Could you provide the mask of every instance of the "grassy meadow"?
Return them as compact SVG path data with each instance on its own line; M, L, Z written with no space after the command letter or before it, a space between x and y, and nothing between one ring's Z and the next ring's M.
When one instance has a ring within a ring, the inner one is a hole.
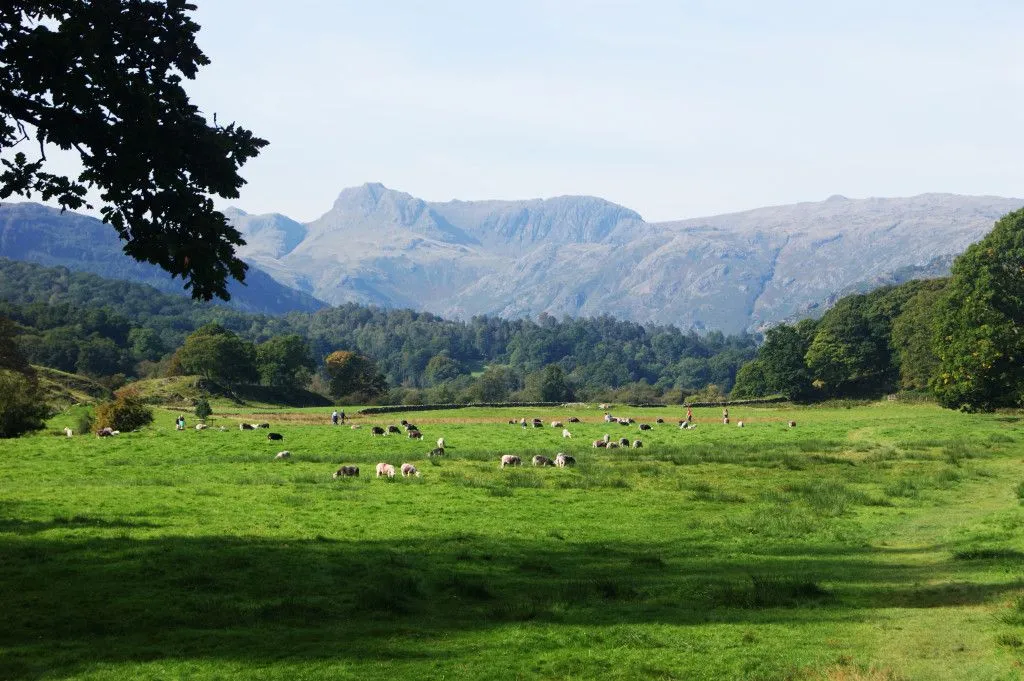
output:
M207 431L174 431L175 412L159 411L154 427L112 438L56 436L74 415L55 417L46 433L0 443L0 679L499 679L1018 680L1024 676L1024 423L1016 414L966 415L927 405L878 403L853 406L731 408L732 426L720 423L720 410L696 409L697 430L678 430L679 409L612 409L655 426L650 432L603 422L598 408L438 411L356 417L361 429L329 426L329 409L217 413ZM498 468L501 454L553 456L561 450L577 457L576 469ZM425 438L371 437L369 428L406 418L419 426ZM421 478L374 479L376 462L417 464ZM590 442L604 435L644 440L642 449L594 450ZM269 421L285 441L268 442L265 430L241 432L237 421ZM579 416L571 441L546 423ZM361 466L359 479L331 479L341 463ZM519 416L544 418L545 427L524 429L506 423ZM425 457L440 436L448 443L444 459ZM273 459L284 448L290 460Z

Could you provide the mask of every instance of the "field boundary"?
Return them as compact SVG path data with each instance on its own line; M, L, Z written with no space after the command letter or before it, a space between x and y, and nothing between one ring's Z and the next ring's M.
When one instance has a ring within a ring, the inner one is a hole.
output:
M469 408L527 407L558 407L564 403L558 402L496 402L492 403L441 404L409 405L392 405L364 408L355 413L362 415L382 414L409 411L422 411L445 410Z

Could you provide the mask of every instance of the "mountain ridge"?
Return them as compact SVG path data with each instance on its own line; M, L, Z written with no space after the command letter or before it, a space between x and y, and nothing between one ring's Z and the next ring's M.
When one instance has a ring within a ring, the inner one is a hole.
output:
M817 310L838 293L865 282L890 280L894 273L955 255L985 234L999 216L1024 205L1024 199L932 193L910 197L853 199L837 194L823 201L761 207L726 214L648 223L636 211L593 196L561 196L543 199L428 202L375 182L343 189L329 211L307 224L310 236L288 255L271 259L260 253L259 235L242 230L250 244L239 251L287 284L305 277L309 292L333 304L350 301L391 307L408 306L447 317L465 318L475 314L585 316L608 314L633 321L677 324L684 327L732 332L755 329Z

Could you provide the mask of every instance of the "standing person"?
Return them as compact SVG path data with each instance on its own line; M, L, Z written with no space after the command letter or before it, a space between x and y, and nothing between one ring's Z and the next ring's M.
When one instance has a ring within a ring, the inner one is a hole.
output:
M726 407L724 408L723 409L723 423L728 425L729 421L729 417L728 408Z
M345 421L345 414L343 410L342 412L341 410L340 415L341 424L344 425Z
M333 425L337 426L339 421L339 414L337 410L333 410L331 417L331 420Z
M692 423L693 419L693 414L692 407L687 407L686 418L686 420L688 424Z

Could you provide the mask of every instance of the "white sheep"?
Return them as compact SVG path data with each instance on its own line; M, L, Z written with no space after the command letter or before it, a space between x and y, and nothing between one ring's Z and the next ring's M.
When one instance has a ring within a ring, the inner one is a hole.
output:
M290 458L290 452L286 450L287 451L282 451L277 453L275 457L276 460L282 460Z
M501 463L500 467L503 468L507 466L521 466L521 460L519 456L511 455L503 455L501 458Z
M421 474L416 468L413 464L407 463L403 463L401 466L401 471L402 477L408 477L410 476L421 477Z
M382 462L376 465L376 477L383 477L394 478L396 473L395 468L393 465Z
M65 427L64 430L65 436L71 438L69 437L73 437L73 431L70 427Z
M573 437L572 436L571 432L567 429L563 428L562 433L562 437L571 439Z
M441 449L445 449L445 441L443 437L437 439L437 447Z

